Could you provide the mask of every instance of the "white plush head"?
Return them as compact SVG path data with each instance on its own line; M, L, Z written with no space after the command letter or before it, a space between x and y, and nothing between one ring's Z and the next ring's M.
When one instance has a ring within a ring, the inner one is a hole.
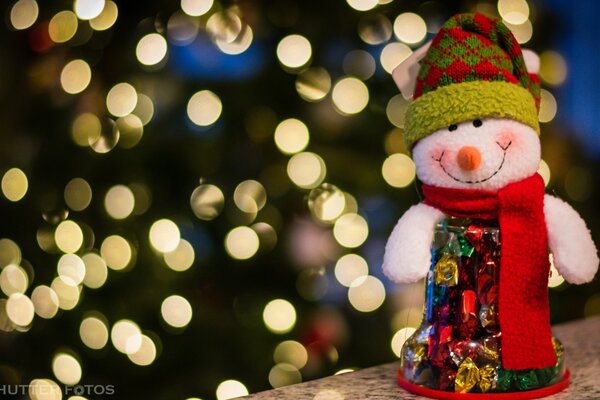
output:
M480 120L468 121L438 130L417 142L412 151L418 177L423 183L434 186L451 188L497 190L509 184L531 176L538 170L541 157L539 136L532 128L522 123L508 119L485 118Z

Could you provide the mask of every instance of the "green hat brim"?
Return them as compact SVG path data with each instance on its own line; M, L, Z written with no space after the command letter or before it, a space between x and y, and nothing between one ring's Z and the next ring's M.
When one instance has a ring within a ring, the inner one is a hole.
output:
M405 118L405 129L404 136L407 149L411 149L416 142L434 132L450 125L476 119L491 118L508 118L526 124L532 128L539 134L540 130L537 111L534 99L530 92L519 85L511 83L498 81L472 81L440 87L414 100L408 107Z

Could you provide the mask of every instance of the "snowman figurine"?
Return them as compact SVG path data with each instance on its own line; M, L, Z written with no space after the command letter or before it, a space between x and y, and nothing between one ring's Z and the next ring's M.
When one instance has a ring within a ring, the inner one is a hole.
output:
M591 281L597 271L599 260L590 232L577 212L562 200L544 193L544 181L537 172L541 159L538 116L540 86L537 75L539 60L534 52L522 51L509 29L501 21L477 14L457 14L445 23L430 43L417 50L393 72L394 79L405 98L411 99L405 118L405 142L414 159L417 175L422 184L423 201L407 210L394 228L385 248L383 271L393 282L410 283L426 278L426 303L422 326L404 343L398 377L401 386L415 393L436 398L536 398L564 389L568 384L569 374L564 364L563 346L551 334L548 299L548 281L551 259L561 275L570 283L579 284Z

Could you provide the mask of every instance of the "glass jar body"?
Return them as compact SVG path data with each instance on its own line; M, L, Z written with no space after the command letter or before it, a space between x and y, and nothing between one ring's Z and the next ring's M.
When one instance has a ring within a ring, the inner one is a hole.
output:
M508 370L502 368L501 328L499 324L499 303L501 236L497 221L472 220L449 217L437 226L432 245L432 264L426 280L426 295L423 319L420 327L404 344L401 355L401 373L410 382L433 389L466 393L511 392L530 390L552 385L563 378L565 371L563 346L553 337L553 343L558 362L554 367L525 370Z

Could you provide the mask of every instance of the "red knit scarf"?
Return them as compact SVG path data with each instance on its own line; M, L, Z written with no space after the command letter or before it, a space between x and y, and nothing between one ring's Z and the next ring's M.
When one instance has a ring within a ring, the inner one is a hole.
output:
M504 369L518 369L541 368L554 366L557 360L553 349L549 319L548 288L549 262L547 250L547 234L543 209L544 199L544 181L538 173L530 177L508 185L496 192L483 190L453 189L423 185L424 203L434 207L448 215L460 217L499 220L501 239L501 257L499 295L499 319L501 331L502 361Z

